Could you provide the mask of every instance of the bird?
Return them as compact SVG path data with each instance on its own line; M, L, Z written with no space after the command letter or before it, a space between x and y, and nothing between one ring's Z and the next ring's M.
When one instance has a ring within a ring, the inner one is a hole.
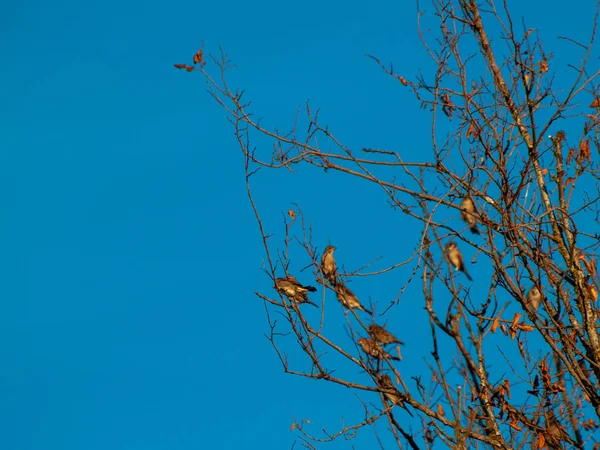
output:
M376 359L388 358L392 360L400 361L400 359L389 354L379 346L376 342L371 339L363 338L358 339L358 343L366 354Z
M564 426L560 424L555 415L551 411L547 411L546 417L545 418L547 435L546 436L550 438L549 440L552 448L563 448L560 442L565 441L571 444L575 444L574 443Z
M383 327L379 325L373 323L368 327L368 331L372 338L376 341L380 341L383 345L396 343L401 345L405 344L397 338Z
M464 273L471 282L473 280L466 269L462 255L458 248L457 244L455 242L451 242L447 244L446 250L447 256L450 262L455 269L460 271Z
M526 298L527 302L526 301L527 306L536 311L539 307L541 303L542 295L539 289L535 286L533 286L529 291L527 294Z
M369 314L372 314L372 312L364 307L354 293L343 284L340 283L336 285L336 295L338 299L342 304L344 306L350 309L358 309L363 311Z
M387 391L392 391L395 393L383 392L382 393L385 399L391 402L396 405L403 407L407 411L411 417L414 417L412 413L406 408L403 397L404 397L404 394L398 392L392 382L391 378L386 374L382 374L379 379L378 382L379 387Z
M480 232L477 226L478 219L478 215L476 211L475 206L473 202L469 197L465 197L460 205L461 213L461 219L470 227L470 231L475 234L479 235Z
M321 267L324 277L330 282L332 286L336 286L336 277L337 269L335 260L333 254L337 247L329 245L324 250L321 260Z
M275 289L286 296L289 299L299 304L304 303L308 303L314 306L319 306L308 299L307 292L314 292L318 289L312 286L305 286L298 282L298 280L293 276L290 275L283 278L277 278L275 281Z

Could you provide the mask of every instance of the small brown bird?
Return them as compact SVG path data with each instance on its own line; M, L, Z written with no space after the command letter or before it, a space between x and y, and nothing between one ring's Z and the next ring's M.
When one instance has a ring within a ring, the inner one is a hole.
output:
M553 412L547 410L546 415L546 424L549 440L551 445L556 446L553 448L563 448L559 441L565 441L571 444L575 443L571 438L564 426L558 422Z
M382 392L385 399L391 402L396 405L400 406L406 410L412 418L414 417L410 411L406 407L403 399L404 395L397 390L393 384L391 378L386 374L382 374L378 381L378 384L381 389L385 389L387 391L392 391L395 393Z
M360 302L356 295L342 283L338 283L336 286L336 295L339 301L346 307L350 309L358 309L368 313L368 314L372 314L372 312L365 308Z
M385 345L390 344L396 343L401 345L405 344L397 338L383 327L379 325L375 324L371 324L368 328L368 332L375 341L378 341Z
M307 292L314 292L318 289L312 286L305 286L299 283L295 277L290 275L290 276L282 278L277 278L275 282L275 289L286 296L289 299L299 304L304 303L308 303L314 306L319 306L308 299Z
M460 271L464 273L471 282L473 280L466 269L462 255L458 248L457 244L454 242L450 242L446 248L446 253L449 260L452 265L455 269Z
M527 302L527 306L534 310L535 311L537 311L541 303L542 295L539 289L535 286L531 288L527 294L526 298Z
M336 286L336 277L337 269L335 260L333 254L337 247L329 245L325 248L321 260L321 267L324 277L330 282L332 286Z
M470 231L475 234L479 235L480 232L477 226L478 219L478 215L476 211L475 206L473 202L469 197L465 197L461 203L460 207L461 211L461 219L470 227Z
M396 357L392 356L386 352L374 341L370 339L364 338L358 339L358 343L366 354L376 359L388 358L392 360L400 361L400 359Z

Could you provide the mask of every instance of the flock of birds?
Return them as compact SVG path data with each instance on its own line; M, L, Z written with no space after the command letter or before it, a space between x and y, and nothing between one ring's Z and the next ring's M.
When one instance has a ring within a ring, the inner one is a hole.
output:
M341 304L346 308L360 310L372 315L371 311L361 304L358 298L341 280L337 274L337 268L334 256L335 247L331 245L326 247L322 255L320 267L323 277L329 284ZM385 359L396 360L400 359L386 352L385 346L392 344L404 345L405 344L383 327L374 323L367 328L370 337L361 337L357 342L365 354L377 360ZM275 279L275 289L297 305L307 303L315 306L319 306L308 298L308 293L318 291L315 287L301 284L293 275ZM467 197L460 203L461 218L469 227L472 233L481 234L477 225L480 220L473 201ZM471 277L466 268L463 257L456 243L451 241L447 244L445 249L446 257L455 270L464 273L467 278L472 281ZM400 396L404 395L393 389L393 385L388 375L380 374L378 380L379 386L389 392L384 393L386 398L396 404L402 404ZM534 286L528 293L526 297L528 306L537 310L541 302L542 295L539 289ZM394 390L396 394L389 393L390 388Z

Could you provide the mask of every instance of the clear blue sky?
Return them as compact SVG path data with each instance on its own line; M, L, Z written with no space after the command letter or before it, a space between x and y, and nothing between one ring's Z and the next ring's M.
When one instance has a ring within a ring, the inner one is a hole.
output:
M270 282L260 270L263 250L244 189L242 160L230 125L208 94L202 77L175 70L172 63L188 63L204 39L208 53L222 45L239 68L231 75L234 86L246 89L258 115L274 126L289 126L296 111L308 98L347 145L393 148L412 156L429 151L428 117L400 85L384 75L364 54L373 53L410 78L429 65L416 33L415 7L412 2L238 2L79 2L68 0L54 3L25 1L4 4L0 27L2 101L0 105L0 182L4 214L0 226L2 293L0 305L0 446L5 450L262 449L290 449L296 435L288 430L294 418L308 418L315 433L323 426L335 432L342 418L362 419L360 405L350 390L283 374L272 348L262 334L267 331L263 305L252 293L257 289L270 294ZM344 177L333 175L324 180L350 214L342 220L331 212L318 184L297 173L290 177L270 173L257 192L272 232L281 233L280 213L298 201L313 224L320 247L335 242L343 263L354 269L373 259L406 248L410 229L385 204L368 201L376 189L351 190ZM528 26L540 28L549 52L568 49L554 37L582 29L581 12L537 0L527 4ZM422 330L414 328L411 314L422 314L422 304L404 299L395 328L406 342L407 373L419 375ZM394 285L353 286L365 297L393 299L403 278ZM356 448L372 448L367 437L358 436ZM351 448L344 439L328 448Z

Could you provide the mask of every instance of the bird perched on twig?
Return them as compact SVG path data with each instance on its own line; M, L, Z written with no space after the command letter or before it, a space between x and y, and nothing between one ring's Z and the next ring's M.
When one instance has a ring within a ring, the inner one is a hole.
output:
M378 380L378 384L381 389L385 389L387 391L392 391L395 393L383 392L382 393L385 399L391 402L396 405L400 406L408 412L411 417L414 417L412 413L406 408L405 403L403 398L404 394L400 393L395 387L392 382L391 378L386 374L382 374Z
M336 277L337 269L335 260L333 254L337 247L329 245L325 248L321 260L321 267L324 277L330 282L332 286L336 286Z
M465 197L461 203L460 207L461 211L461 219L470 227L470 231L475 234L479 235L480 232L477 226L478 219L478 215L476 211L475 206L473 202L469 197Z
M312 286L305 286L298 282L298 280L293 276L290 275L283 278L277 278L275 281L275 286L276 290L285 295L289 299L299 304L308 303L314 306L319 306L308 299L307 292L314 292L318 289Z
M379 325L375 324L371 324L368 328L368 332L375 341L378 341L385 345L390 344L396 343L401 345L405 344L397 338L383 327Z
M392 360L400 361L400 359L396 357L392 356L383 350L376 342L371 339L363 338L358 339L358 343L366 354L376 359L388 358Z
M457 244L454 242L449 242L446 248L446 252L448 259L454 268L464 273L471 282L473 280L466 269L462 255L458 248Z
M358 309L367 312L368 314L372 314L372 312L364 307L354 293L343 284L339 282L336 286L336 295L339 301L346 307L350 309Z
M527 306L535 311L538 309L541 303L542 295L539 289L535 286L533 286L529 291L527 294L526 298L527 302Z
M562 449L561 441L565 441L571 444L575 444L575 443L568 433L564 426L559 422L553 412L547 410L545 419L546 423L546 427L548 442L553 448Z

